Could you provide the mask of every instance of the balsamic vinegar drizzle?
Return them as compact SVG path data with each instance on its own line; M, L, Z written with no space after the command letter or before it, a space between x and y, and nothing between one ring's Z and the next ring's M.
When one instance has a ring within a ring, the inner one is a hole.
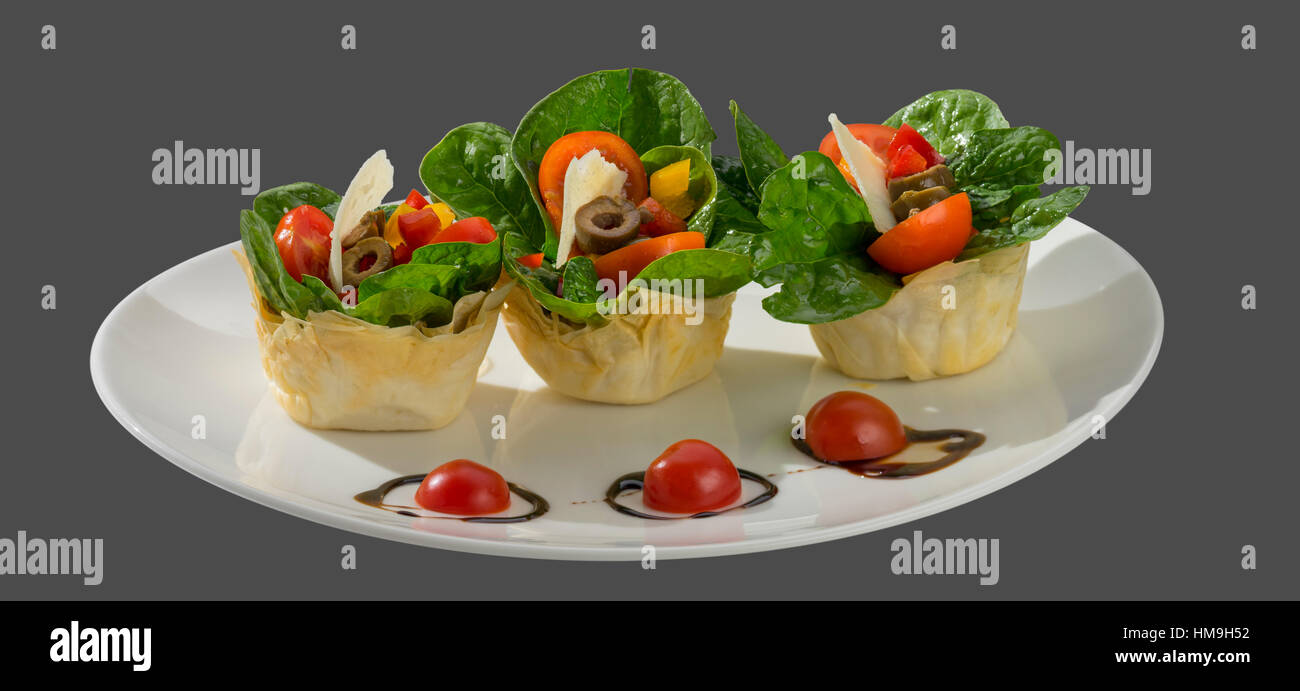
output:
M776 485L765 477L744 469L737 469L740 477L760 484L765 488L763 493L744 503L723 510L701 512L689 515L667 516L649 514L631 508L619 503L616 499L625 491L643 489L645 472L641 471L629 473L618 478L608 489L604 500L610 507L621 513L639 518L655 520L671 520L707 518L738 509L744 509L761 504L773 498L778 492Z
M913 443L955 440L938 447L946 454L933 462L907 462L891 460L896 454L882 458L840 462L828 461L817 457L804 439L791 439L798 450L819 462L838 467L852 473L868 477L891 478L903 478L926 474L942 469L959 461L986 441L986 435L969 430L955 429L918 430L905 426L906 439L909 445Z
M851 473L874 478L904 478L931 473L958 462L986 441L986 435L969 430L955 429L921 430L905 427L907 444L946 441L939 448L945 455L931 462L908 462L892 460L896 454L882 458L839 462L829 461L816 457L804 439L792 439L794 447L820 463L841 468ZM513 483L507 483L510 491L532 504L532 510L523 515L502 517L492 516L427 516L415 512L416 507L388 504L384 501L388 493L400 486L421 483L426 475L418 474L399 477L388 481L375 488L355 495L354 499L363 504L408 517L444 519L478 523L516 523L528 521L544 515L550 508L546 498ZM618 512L638 518L653 520L674 520L707 518L731 511L753 507L771 500L778 492L777 486L768 478L744 469L737 469L740 478L761 484L764 490L761 494L741 504L721 510L674 516L654 515L633 509L618 502L618 498L624 491L643 490L645 471L629 473L616 479L606 492L604 502Z
M415 513L416 507L388 504L384 502L386 495L397 487L408 484L419 484L427 475L418 474L399 477L385 482L378 487L356 494L354 499L363 504L408 517L455 520L474 523L518 523L532 520L541 516L549 510L549 503L541 496L513 483L507 483L509 490L530 503L532 507L531 511L524 515L503 517L493 516L471 516L467 517L447 516L431 516Z

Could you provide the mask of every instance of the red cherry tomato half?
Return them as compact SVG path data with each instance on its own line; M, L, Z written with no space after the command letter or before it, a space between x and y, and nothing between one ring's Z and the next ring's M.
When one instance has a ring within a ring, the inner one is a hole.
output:
M884 268L899 274L910 274L956 258L962 251L972 236L972 212L967 192L950 197L905 219L873 242L867 249L869 256Z
M825 461L842 462L880 458L900 451L907 443L904 427L896 414L882 401L866 394L852 391L842 391L828 395L813 405L806 417L806 442L816 457Z
M418 505L431 511L460 515L482 515L498 513L509 508L511 501L509 487L503 476L490 468L469 460L457 459L443 464L431 471L424 479L415 494L415 500Z
M644 200L648 192L648 180L643 163L634 149L624 140L613 133L601 131L581 131L564 135L551 144L543 156L538 172L538 190L557 233L561 225L565 176L572 160L581 157L595 148L605 160L628 173L623 189L625 196L636 205Z
M276 228L275 241L285 268L295 280L301 282L303 275L311 275L326 281L331 245L332 219L320 209L310 205L302 205L291 210L282 217Z
M439 243L460 241L483 244L489 243L497 239L497 234L488 220L482 217L470 217L455 222L440 232L433 238L432 243Z
M924 137L907 123L903 123L889 144L887 154L890 161L906 147L910 147L925 159L925 168L942 163L944 159Z
M431 243L442 229L440 220L434 209L427 207L403 214L397 217L399 232L405 242L412 250Z
M650 221L641 224L639 232L642 236L657 237L674 233L687 231L687 225L685 221L664 207L652 197L648 197L638 206L650 213Z
M728 457L718 448L707 442L695 439L687 439L675 443L667 448L649 467L645 474L643 489L643 500L646 506L659 511L688 514L721 509L738 501L742 491L739 473Z
M416 210L422 209L429 205L427 198L416 189L412 189L405 200L405 204Z
M851 135L868 146L882 160L888 160L887 156L890 143L895 136L897 131L889 126L867 123L856 123L845 125ZM819 147L818 151L837 163L843 158L833 131L824 137Z
M544 254L539 252L532 254L520 256L517 260L520 264L531 269L539 269L544 258Z

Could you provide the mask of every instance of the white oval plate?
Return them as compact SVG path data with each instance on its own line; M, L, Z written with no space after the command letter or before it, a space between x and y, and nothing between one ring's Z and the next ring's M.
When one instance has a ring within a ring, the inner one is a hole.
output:
M502 325L498 329L468 407L450 426L433 432L376 433L310 430L293 422L272 399L260 365L247 284L231 253L237 243L206 252L163 273L128 295L102 323L91 350L91 372L98 394L118 421L147 446L184 470L240 496L293 515L342 529L408 543L487 554L554 559L639 560L644 545L654 545L658 559L712 556L778 549L846 537L896 525L960 505L1013 483L1059 458L1090 436L1097 416L1109 421L1136 392L1156 359L1163 332L1163 314L1156 288L1141 266L1119 246L1081 223L1070 219L1032 247L1018 330L1002 354L975 373L924 382L891 381L872 385L839 375L820 359L806 327L774 321L759 306L765 292L752 285L739 292L724 355L711 377L656 404L635 407L609 406L572 400L549 390L520 357ZM962 427L982 431L989 440L969 457L939 472L903 480L868 479L813 463L793 449L789 439L791 417L831 391L864 388L891 405L908 425L919 428ZM647 521L616 513L601 501L608 484L624 473L642 469L671 442L692 437L711 440L743 468L773 476L780 494L766 504L701 520ZM454 457L478 460L548 499L552 510L539 520L515 524L489 524L407 517L362 505L353 496L399 475L423 473ZM500 414L505 419L505 439L495 439ZM201 414L205 435L193 434Z

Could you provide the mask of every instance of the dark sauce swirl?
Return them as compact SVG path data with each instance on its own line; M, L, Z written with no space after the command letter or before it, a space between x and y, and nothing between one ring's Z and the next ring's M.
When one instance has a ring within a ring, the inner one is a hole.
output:
M792 439L795 448L819 462L838 467L858 475L880 478L904 478L931 473L956 463L987 441L986 436L974 431L958 429L921 430L905 427L906 439L909 445L913 443L952 440L938 448L946 454L932 462L909 462L892 460L897 454L875 459L836 462L818 458L804 439Z
M445 516L429 516L414 512L415 507L387 504L383 501L388 493L400 486L408 484L419 484L427 475L416 474L399 477L388 481L373 489L356 494L354 499L363 504L407 517L453 520L475 523L519 523L535 519L545 514L549 509L549 503L538 494L512 483L507 483L509 490L530 503L533 508L528 513L517 516L471 516L467 517Z
M641 471L630 473L620 477L609 487L604 500L610 507L621 513L639 518L655 520L671 520L707 518L731 511L759 505L772 499L778 492L776 485L765 477L743 469L736 469L741 478L758 483L764 488L763 493L744 503L723 510L699 512L687 515L667 516L648 514L623 505L616 500L625 491L643 489L645 472Z

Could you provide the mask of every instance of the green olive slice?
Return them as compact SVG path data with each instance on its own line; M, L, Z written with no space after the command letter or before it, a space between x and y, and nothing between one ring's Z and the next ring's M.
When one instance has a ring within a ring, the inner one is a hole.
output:
M951 196L947 187L941 186L936 186L917 191L910 190L902 193L900 197L892 203L891 209L896 219L901 221Z
M344 253L342 259L343 284L357 288L367 278L394 266L392 249L382 237L368 237L361 240L355 245ZM374 256L374 263L365 271L360 270L363 259L368 256Z
M383 210L378 209L365 213L357 225L345 234L341 240L342 247L346 249L353 247L363 239L382 236L385 223L385 215Z
M897 201L906 191L921 191L933 187L943 186L953 190L955 186L955 180L949 168L943 164L938 164L916 174L895 178L889 181L888 188L891 201Z

